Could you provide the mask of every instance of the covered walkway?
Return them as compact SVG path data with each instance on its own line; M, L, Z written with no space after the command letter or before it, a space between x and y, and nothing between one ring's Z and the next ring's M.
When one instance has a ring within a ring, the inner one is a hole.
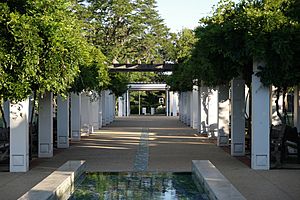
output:
M261 171L253 170L215 145L215 141L199 136L196 131L180 123L177 117L149 116L138 117L132 116L124 118L116 118L115 122L108 126L92 134L88 137L83 137L81 141L77 142L72 142L69 149L59 150L55 150L53 158L38 158L32 162L30 171L23 173L16 173L0 172L0 199L11 200L16 199L44 178L58 167L68 160L83 159L87 161L88 171L169 171L191 171L191 160L200 160L208 159L218 168L247 199L286 199L300 199L300 175L299 170L277 170Z

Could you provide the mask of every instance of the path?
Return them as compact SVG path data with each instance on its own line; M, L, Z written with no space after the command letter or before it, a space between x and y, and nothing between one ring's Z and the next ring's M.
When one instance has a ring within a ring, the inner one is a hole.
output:
M109 126L86 138L83 138L81 142L73 143L69 149L56 151L54 157L50 159L38 159L31 163L32 169L26 173L12 173L0 172L0 199L6 200L15 199L20 196L62 164L68 160L79 159L83 159L87 161L88 171L112 171L110 172L122 171L191 171L191 160L208 159L225 175L246 198L252 200L265 199L300 199L300 170L281 170L259 171L253 170L227 153L210 141L197 135L195 131L179 122L175 117L144 116L144 117L117 118L115 122Z

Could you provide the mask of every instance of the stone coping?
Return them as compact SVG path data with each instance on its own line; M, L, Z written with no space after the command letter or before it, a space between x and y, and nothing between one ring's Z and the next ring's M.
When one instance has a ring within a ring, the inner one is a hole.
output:
M72 160L68 161L35 186L18 199L21 200L67 200L74 191L74 184L75 180L81 176L85 172L86 166L85 161L81 160Z
M197 177L200 182L204 187L205 191L207 192L210 199L215 200L240 200L246 199L222 174L209 160L208 160L193 160L192 163L192 173Z

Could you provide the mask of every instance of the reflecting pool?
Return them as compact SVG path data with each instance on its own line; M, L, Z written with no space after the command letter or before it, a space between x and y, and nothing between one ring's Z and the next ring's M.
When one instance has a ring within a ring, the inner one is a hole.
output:
M76 187L74 194L70 198L70 200L83 200L89 199L94 200L98 199L103 200L169 200L207 200L208 198L199 184L195 183L191 173L153 173L131 172L129 173L88 173L82 183Z

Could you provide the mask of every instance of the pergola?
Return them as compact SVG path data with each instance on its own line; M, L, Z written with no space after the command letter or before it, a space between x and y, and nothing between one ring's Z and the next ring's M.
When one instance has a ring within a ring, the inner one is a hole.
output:
M164 64L114 64L110 66L109 67L109 71L112 72L168 72L173 71L174 67L178 64L162 63Z

